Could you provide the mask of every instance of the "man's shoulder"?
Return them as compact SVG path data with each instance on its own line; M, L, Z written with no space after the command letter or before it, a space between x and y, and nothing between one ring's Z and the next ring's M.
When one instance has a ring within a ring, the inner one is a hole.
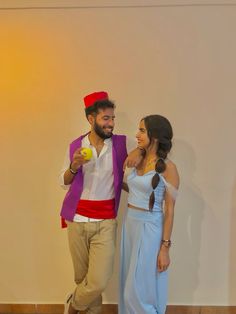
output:
M113 134L112 138L116 138L114 139L118 138L122 138L125 139L126 137L126 135L120 134Z
M113 145L121 145L123 143L126 147L126 135L117 134L113 134L112 139Z
M120 156L120 157L122 156L126 157L127 155L126 139L126 135L119 135L121 134L117 135L117 134L112 136L112 140L113 146L117 152Z
M82 141L82 139L89 133L86 133L79 136L79 137L73 140L70 144L71 145L77 144Z

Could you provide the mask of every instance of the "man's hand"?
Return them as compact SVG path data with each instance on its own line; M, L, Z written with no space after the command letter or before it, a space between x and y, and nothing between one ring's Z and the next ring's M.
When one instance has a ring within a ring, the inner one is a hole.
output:
M80 166L88 162L90 160L85 160L84 156L81 153L82 148L80 148L76 150L73 155L73 159L71 165L71 169L75 171L79 171L77 170L81 167Z
M144 154L142 150L138 148L135 149L129 153L125 161L123 166L123 170L125 170L126 167L130 168L135 167L137 167L143 159Z
M90 161L89 160L85 160L83 155L79 152L83 149L81 147L74 152L72 161L70 165L70 168L66 170L66 171L64 174L64 184L66 185L70 185L74 179L75 176L77 172L80 167L81 166L86 163Z

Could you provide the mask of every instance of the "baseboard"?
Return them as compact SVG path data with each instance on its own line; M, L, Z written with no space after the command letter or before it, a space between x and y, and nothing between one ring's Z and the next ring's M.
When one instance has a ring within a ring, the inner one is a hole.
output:
M63 304L0 304L0 314L63 314ZM236 306L183 306L169 305L167 308L166 314L236 314ZM118 314L118 308L117 304L103 304L103 314Z

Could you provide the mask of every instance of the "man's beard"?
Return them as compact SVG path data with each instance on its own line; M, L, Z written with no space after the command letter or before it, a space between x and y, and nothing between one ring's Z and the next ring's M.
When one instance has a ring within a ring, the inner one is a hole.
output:
M101 138L103 139L107 139L111 137L112 137L113 133L112 135L112 128L110 129L111 131L109 134L105 133L102 127L97 124L95 120L94 126L94 130L97 135Z

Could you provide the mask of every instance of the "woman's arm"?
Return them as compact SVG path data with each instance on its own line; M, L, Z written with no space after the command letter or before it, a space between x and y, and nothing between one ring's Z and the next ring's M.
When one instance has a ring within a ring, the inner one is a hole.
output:
M162 240L164 240L161 244L160 250L158 256L157 263L158 271L165 271L168 267L170 263L169 252L170 246L171 236L173 226L174 216L175 197L174 197L167 188L165 195L164 217L163 228ZM177 169L175 165L175 164L170 161L167 164L167 168L164 174L164 176L167 182L172 185L175 189L178 189L179 185L179 177Z

